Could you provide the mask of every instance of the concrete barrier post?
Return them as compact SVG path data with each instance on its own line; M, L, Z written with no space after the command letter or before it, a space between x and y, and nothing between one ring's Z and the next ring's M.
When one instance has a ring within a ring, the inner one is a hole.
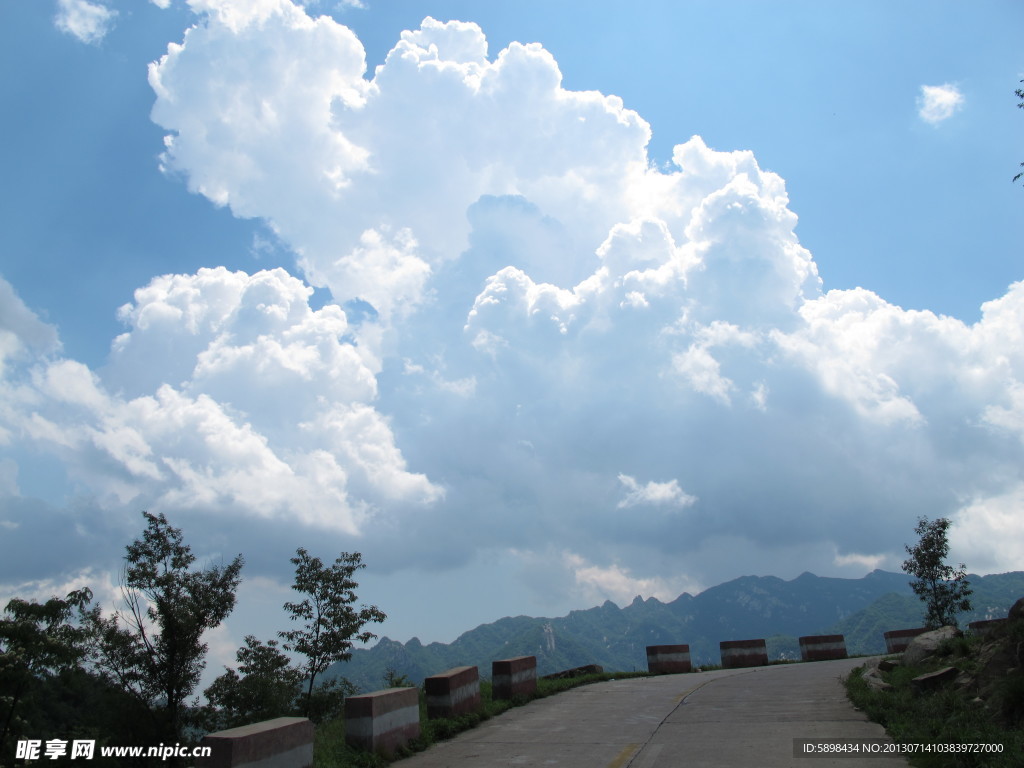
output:
M848 657L844 635L825 635L821 636L806 636L798 638L802 661L816 661L821 660L844 659Z
M720 650L723 668L736 668L768 665L766 642L764 639L751 639L753 640L725 641L720 641Z
M927 631L927 628L916 628L912 629L896 630L884 632L884 637L888 654L902 653L913 639L917 636Z
M690 672L692 668L689 645L684 644L678 645L665 645L647 646L646 651L648 670L650 674L669 674Z
M253 724L208 734L200 741L200 746L210 747L210 756L196 759L196 768L310 768L313 763L314 726L308 718L282 717Z
M536 672L537 664L535 656L524 656L501 660L492 661L492 700L506 700L518 695L524 695L529 696L537 690L537 676Z
M420 736L419 691L414 687L384 690L346 698L344 710L346 741L349 745L389 757L411 740Z
M430 719L456 716L477 710L481 705L478 670L476 666L465 666L452 669L438 675L426 678L424 682L427 704L427 715Z

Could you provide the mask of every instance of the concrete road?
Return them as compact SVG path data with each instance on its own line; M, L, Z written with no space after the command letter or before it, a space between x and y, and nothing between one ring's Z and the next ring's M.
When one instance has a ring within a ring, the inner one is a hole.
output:
M558 766L562 768L824 768L903 768L909 764L903 758L794 757L795 738L885 738L884 728L869 721L849 703L839 679L865 660L858 659L629 679L585 686L516 708L446 742L396 764L402 768L485 768L511 766Z

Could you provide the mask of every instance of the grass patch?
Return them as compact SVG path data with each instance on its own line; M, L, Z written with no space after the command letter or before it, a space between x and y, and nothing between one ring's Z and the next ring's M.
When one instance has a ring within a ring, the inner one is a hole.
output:
M916 667L898 667L883 675L883 679L892 686L892 690L878 691L871 688L863 676L864 668L854 669L845 681L848 698L873 721L883 725L893 740L899 743L932 745L945 744L1002 744L1003 753L953 753L927 752L907 755L910 763L918 768L1020 768L1024 745L1024 730L1000 725L989 710L973 699L973 695L948 685L932 692L917 692L911 682L914 678L943 666L954 665L963 670L968 670L974 662L972 652L977 648L976 641L958 639L940 650L947 654L941 661ZM1024 683L1018 674L1007 678L1008 685L1017 685L1024 696ZM1009 698L1015 700L1016 689Z
M345 743L344 717L338 717L337 719L323 723L316 727L314 738L314 754L313 765L317 768L383 768L389 764L384 758L361 750L352 749Z

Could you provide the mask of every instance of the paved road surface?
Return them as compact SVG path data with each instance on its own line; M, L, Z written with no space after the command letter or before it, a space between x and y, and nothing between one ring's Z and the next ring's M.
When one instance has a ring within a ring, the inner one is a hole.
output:
M799 768L904 768L909 764L901 758L796 758L793 754L793 738L885 738L884 728L869 721L849 703L838 678L865 661L858 659L629 679L585 686L514 709L431 749L395 764L397 768L502 768L506 766L555 766L559 768Z

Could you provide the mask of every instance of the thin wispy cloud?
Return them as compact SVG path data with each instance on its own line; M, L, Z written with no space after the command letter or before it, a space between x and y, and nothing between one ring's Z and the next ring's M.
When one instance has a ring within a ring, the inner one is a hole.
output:
M671 601L684 592L696 593L702 590L701 585L676 578L637 578L626 568L617 563L602 567L596 566L578 555L566 551L562 557L564 564L572 571L575 582L575 588L582 601L591 604L610 599L624 606L637 596L653 597L665 602Z
M920 118L929 124L936 125L950 118L963 107L965 100L963 95L956 86L948 83L937 86L922 85L918 101Z

